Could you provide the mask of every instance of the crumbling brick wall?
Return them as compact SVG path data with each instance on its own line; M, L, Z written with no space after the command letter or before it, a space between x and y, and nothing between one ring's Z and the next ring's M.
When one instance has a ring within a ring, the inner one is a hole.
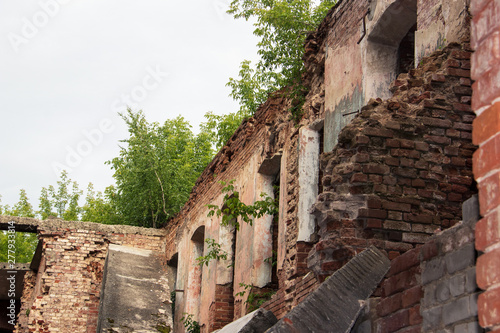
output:
M2 220L15 221L17 225L30 225L37 229L38 236L43 245L40 264L38 271L26 275L21 307L15 332L96 332L103 270L109 244L115 244L150 250L162 255L165 250L164 231L125 226L113 226L103 225L87 222L67 222L59 220L40 221L33 219L2 216Z
M338 137L339 144L334 150L321 156L322 190L314 210L318 218L317 233L311 234L310 241L297 241L301 222L297 207L300 203L299 166L301 127L320 131L326 114L333 110L326 110L325 81L340 83L342 74L351 79L344 87L350 97L355 86L363 86L362 48L357 44L363 31L362 19L375 2L360 0L344 0L331 10L318 29L307 37L303 82L309 89L300 123L294 124L289 118L288 110L292 103L277 92L248 120L242 125L199 178L188 202L181 212L167 227L170 240L167 246L167 259L179 257L178 282L186 281L186 261L191 261L189 244L192 232L201 226L205 226L205 238L218 238L217 220L207 218L206 204L221 204L221 186L217 181L235 179L245 192L243 183L255 184L256 175L242 170L250 170L248 166L280 154L281 161L280 202L277 272L280 282L276 294L264 305L280 318L294 307L328 275L340 267L355 254L372 245L385 250L392 259L423 244L438 229L446 229L461 220L460 204L475 192L471 171L472 155L476 147L471 142L473 114L471 110L470 49L466 42L439 51L430 58L423 58L420 68L400 76L391 89L396 96L388 101L371 100L353 122L344 129ZM204 281L199 304L203 329L208 331L216 325L217 311L216 301L224 298L224 283L215 283L219 266L210 263L203 271ZM466 32L466 6L462 0L452 10L461 10L460 17L432 15L450 4L443 1L434 1L431 7L420 1L412 1L420 6L419 13L430 19L425 27L444 22L460 25L460 33ZM234 297L234 320L245 313L245 297ZM248 268L245 281L233 280L233 295L242 290L238 282L251 283L254 268ZM356 110L367 103L359 96L344 101ZM246 242L254 237L253 231L243 226L237 235ZM325 66L327 58L344 68L341 73ZM433 44L422 35L421 43ZM247 243L247 252L252 252L252 244ZM241 273L242 268L236 265L235 271ZM179 309L183 308L183 300L179 300ZM325 132L330 124L325 120ZM444 47L441 43L432 48ZM353 68L344 63L345 58ZM175 329L183 330L182 324ZM325 141L332 139L325 135Z
M373 327L373 331L388 333L399 331L410 332L436 332L440 330L458 332L483 332L479 327L477 313L477 304L478 288L476 282L476 253L474 249L474 231L475 225L479 218L477 198L473 197L464 204L464 220L452 227L433 236L424 244L403 254L392 260L390 269L374 296L369 303L364 315L359 320L355 333L365 332L362 327Z
M394 258L419 244L423 244L436 229L446 229L461 220L461 203L476 192L471 170L472 155L476 148L471 141L472 122L474 115L469 104L471 99L470 61L470 47L466 44L450 46L423 60L423 64L408 74L401 74L393 87L394 97L387 101L371 100L354 120L341 131L338 144L333 151L322 156L323 190L314 209L318 219L320 241L314 247L309 256L309 267L319 275L329 275L362 249L372 245L385 250Z

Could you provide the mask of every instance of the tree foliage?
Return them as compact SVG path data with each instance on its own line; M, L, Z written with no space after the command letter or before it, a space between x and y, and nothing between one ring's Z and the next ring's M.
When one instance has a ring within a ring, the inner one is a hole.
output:
M219 151L229 140L239 126L242 122L248 115L240 111L239 112L222 115L217 115L211 112L206 112L205 117L206 121L201 124L201 132L206 133L210 136L214 146L215 151Z
M16 263L27 263L31 261L37 245L38 241L36 234L21 232L10 233L6 231L0 231L0 262L7 262L13 258L9 256L8 246L9 234L14 235L15 244L13 252ZM35 213L27 195L25 189L20 189L19 200L11 209L9 206L4 206L0 211L1 214L23 217L35 217Z
M42 219L48 218L49 216L58 217L68 221L74 220L78 220L81 209L79 206L79 200L83 192L79 188L78 183L69 179L67 171L63 170L61 173L60 178L57 182L57 188L51 185L47 188L43 187L41 191L39 208L40 207L39 213Z
M303 100L304 88L300 83L301 76L304 71L304 64L302 59L304 54L304 42L308 32L314 30L337 0L322 0L316 7L312 0L232 0L228 12L236 18L256 19L254 33L260 40L257 45L260 58L254 68L247 59L242 62L238 80L230 78L227 85L232 89L231 96L240 103L240 112L254 114L258 106L266 100L269 93L276 91L288 86L293 87L288 91L289 96L295 100Z
M128 126L130 138L122 141L127 145L121 148L119 156L108 162L115 171L114 175L117 190L116 197L117 209L122 213L125 224L149 227L155 227L161 224L178 212L186 201L196 180L213 156L212 144L210 133L203 131L199 135L194 135L188 122L181 116L168 120L162 126L155 122L149 123L141 111L135 113L129 109L122 117Z
M221 225L234 225L238 231L240 226L238 218L251 225L253 224L253 219L261 217L265 215L274 215L278 213L278 201L265 193L260 194L262 200L255 201L252 205L247 205L240 200L239 192L235 190L234 180L230 180L229 182L220 182L223 186L222 191L224 194L223 203L221 207L211 204L207 205L209 209L208 217L216 216L218 217L222 217Z
M85 202L81 209L81 221L86 221L107 224L122 224L123 218L117 207L116 198L116 190L114 186L108 186L103 193L99 191L96 192L92 183L88 183L87 192Z

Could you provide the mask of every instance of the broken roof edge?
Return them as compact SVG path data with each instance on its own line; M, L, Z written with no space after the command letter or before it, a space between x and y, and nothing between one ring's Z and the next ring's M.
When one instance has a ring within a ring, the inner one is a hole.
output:
M35 218L1 215L0 216L0 230L5 230L12 229L13 225L15 232L26 232L37 233L39 228L50 230L75 230L79 229L83 230L121 234L139 234L145 236L165 236L167 232L163 229L144 228L126 225L114 225L102 224L94 222L70 221L65 221L61 219L54 219L40 220Z

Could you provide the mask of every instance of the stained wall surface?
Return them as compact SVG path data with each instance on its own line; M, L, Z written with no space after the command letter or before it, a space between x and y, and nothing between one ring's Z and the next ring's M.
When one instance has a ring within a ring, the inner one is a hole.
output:
M498 304L498 273L486 267L496 267L498 235L495 231L497 201L495 139L498 133L495 103L499 81L495 75L497 28L491 18L499 13L497 0L473 1L471 11L475 15L472 47L468 40L469 7L466 1L389 0L385 1L343 0L332 9L317 30L307 36L305 47L303 84L309 89L299 123L290 120L291 101L277 91L259 109L254 117L246 120L201 175L181 212L158 232L63 223L37 226L44 252L38 273L27 274L19 332L26 328L44 331L95 331L104 261L109 243L161 252L175 276L174 330L181 333L185 331L181 318L187 314L200 323L203 332L211 332L240 317L260 304L281 318L316 289L325 278L348 262L353 256L372 245L386 252L394 267L372 297L372 312L366 314L366 325L390 332L405 329L417 333L430 319L425 311L440 304L425 299L423 288L432 288L434 282L418 284L423 269L431 275L443 268L439 265L429 271L428 261L445 254L432 249L434 235L456 225L460 229L463 202L477 192L472 170L474 155L474 177L478 180L481 212L485 217L477 224L476 249L485 252L477 261L478 286L488 291L479 297L479 321L483 327L498 328L500 321L494 310ZM263 192L279 201L279 213L254 220L251 225L238 219L239 228L222 225L220 217L208 215L208 204L223 206L223 183L232 181L244 204L254 204ZM196 259L210 252L206 239L214 239L227 254L226 259L212 260L202 267ZM388 289L392 278L410 282L408 292ZM466 323L448 321L441 317L437 328ZM475 84L470 77L472 48L478 50L473 58ZM455 249L471 248L471 237ZM464 268L464 282L475 262ZM469 304L477 291L468 291ZM467 316L466 326L475 321ZM395 318L406 324L400 327Z
M470 140L474 115L471 108L470 47L468 40L467 2L380 1L346 0L334 7L320 26L306 41L304 84L309 88L302 119L295 125L288 117L290 102L277 93L261 106L254 117L245 122L200 177L188 203L168 227L167 260L172 258L177 271L175 324L178 331L183 332L182 313L191 313L207 333L249 312L258 299L280 319L300 302L328 276L362 250L372 245L384 250L391 259L422 245L437 231L446 229L461 221L461 204L476 192L471 170L473 153L476 148ZM222 186L219 182L233 180L244 204L253 204L262 192L279 196L279 214L272 219L259 219L249 225L240 221L239 231L220 225L220 218L208 216L207 204L222 205ZM212 260L205 266L198 266L195 258L210 251L207 244L197 240L196 233L203 226L203 237L215 239L229 255L227 260ZM270 263L272 252L276 251L276 265ZM279 194L272 191L272 185L279 185ZM434 21L439 18L439 29Z

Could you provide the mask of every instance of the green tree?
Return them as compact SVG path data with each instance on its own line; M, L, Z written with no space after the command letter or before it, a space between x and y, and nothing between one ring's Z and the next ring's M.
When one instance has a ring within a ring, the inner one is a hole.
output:
M269 93L279 90L285 87L293 87L287 93L294 101L295 108L300 109L305 93L305 89L300 83L301 76L304 71L304 64L302 59L304 54L304 42L308 32L313 31L317 27L328 11L338 0L322 0L316 7L311 0L232 0L228 12L236 18L255 19L255 29L253 33L261 39L257 45L260 58L255 67L252 68L250 61L244 60L241 64L239 79L230 78L227 85L232 89L231 96L240 103L240 112L254 114L258 106L266 100Z
M231 113L223 115L217 115L211 112L207 112L204 117L205 117L206 121L202 123L200 127L202 133L208 134L213 140L216 151L219 151L229 140L241 123L241 122L249 115L241 111L235 113Z
M135 225L147 227L157 227L178 212L187 200L196 180L213 156L212 143L210 133L203 131L198 135L194 135L188 122L180 116L174 119L167 120L162 126L155 122L149 124L141 110L135 113L128 109L126 114L121 114L129 129L129 138L122 141L128 145L121 147L119 156L108 162L114 170L114 176L117 190L116 199L117 208L123 216L124 224Z
M72 181L68 176L67 171L63 170L61 173L60 178L57 182L57 189L51 185L47 188L43 187L41 191L40 202L39 206L40 210L38 212L43 220L51 216L58 217L68 221L74 220L78 220L81 208L79 206L79 200L84 191L80 190L76 181Z
M20 197L18 203L16 203L13 207L10 215L14 216L29 217L33 218L35 217L35 213L33 209L33 207L30 203L25 190L21 188L20 193Z
M13 234L6 231L0 231L0 262L7 262L13 258L9 256L8 246L9 234L14 235L15 245L13 252L16 263L26 263L31 261L38 242L36 234L32 233L16 232ZM30 204L25 189L20 189L19 200L11 209L8 207L2 211L2 214L13 216L26 217L34 217L35 213L31 204Z
M122 218L118 211L116 204L116 189L112 186L107 187L103 193L99 191L95 191L92 183L88 184L86 199L85 203L81 209L82 214L81 219L83 221L88 221L106 224L121 224Z

